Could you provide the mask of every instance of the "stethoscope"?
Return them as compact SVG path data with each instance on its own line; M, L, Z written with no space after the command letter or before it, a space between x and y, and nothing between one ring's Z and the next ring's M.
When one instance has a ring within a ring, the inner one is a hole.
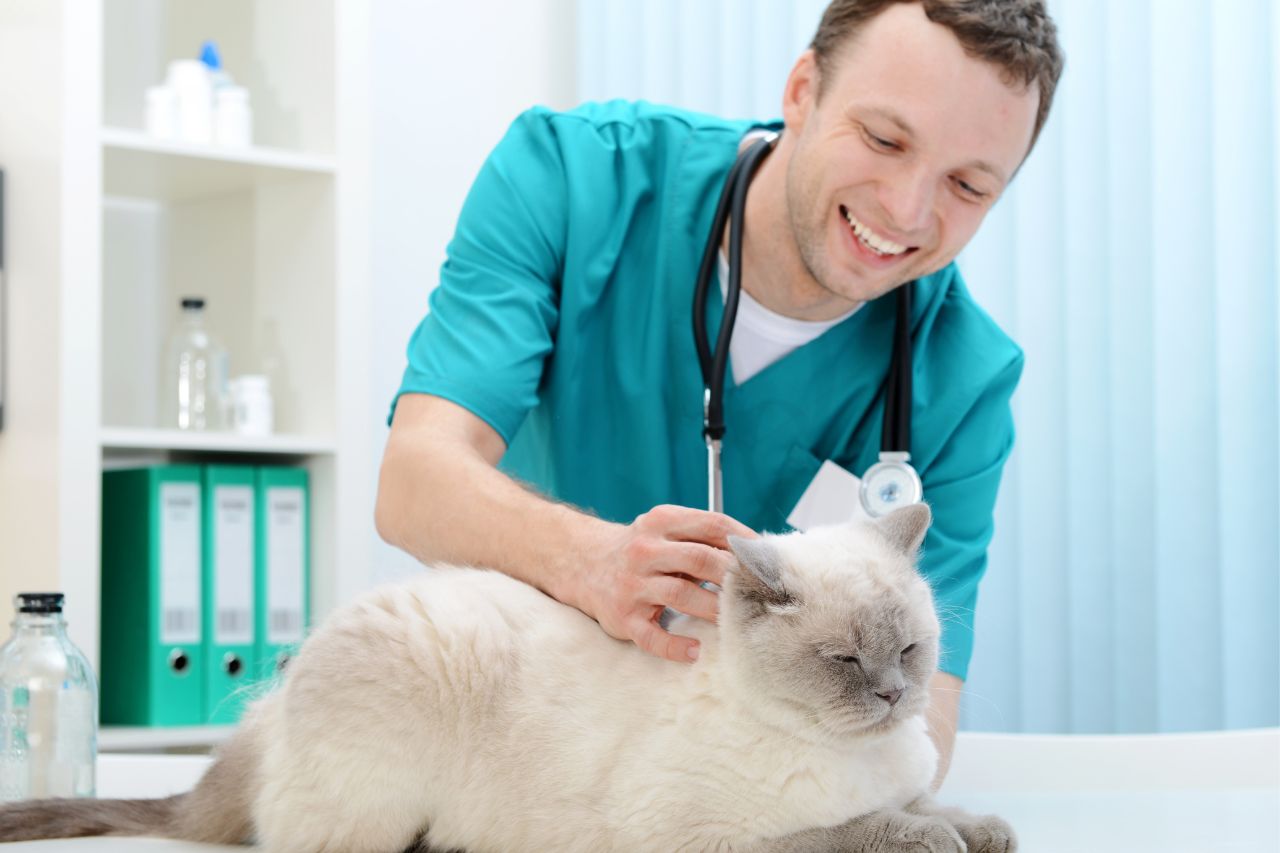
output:
M741 288L743 218L748 187L757 169L776 144L780 134L771 132L742 151L731 168L717 207L696 282L693 310L694 336L704 384L703 433L708 449L708 508L714 512L723 513L721 447L725 429L723 399L731 336L736 318ZM910 443L912 388L911 317L914 280L898 288L893 348L887 384L879 461L868 468L861 479L860 501L867 514L874 518L923 499L923 487L918 473L910 463ZM726 222L729 226L729 272L722 320L712 354L706 329L706 307L707 296Z

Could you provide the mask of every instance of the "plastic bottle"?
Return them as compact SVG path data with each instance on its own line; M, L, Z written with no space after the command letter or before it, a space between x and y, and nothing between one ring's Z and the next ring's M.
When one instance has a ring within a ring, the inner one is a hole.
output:
M21 593L16 596L12 638L0 649L0 801L58 797L94 797L97 749L98 689L96 678L83 653L69 640L62 614L63 593Z
M203 297L186 297L181 300L182 314L169 342L161 378L161 426L186 430L219 430L225 428L228 403L228 361L226 351L206 327Z
M166 84L174 93L177 117L177 136L181 141L191 143L208 143L212 141L213 125L213 84L208 66L200 60L178 60L169 63Z
M241 86L227 85L215 89L214 119L214 141L222 145L238 147L250 147L252 140L252 117L248 90Z
M151 86L146 90L145 111L145 126L148 133L157 139L172 140L176 138L178 132L177 123L177 101L175 93L172 88L166 85Z
M273 404L269 376L253 374L240 376L232 381L232 426L235 431L242 434L261 436L270 435L273 430Z

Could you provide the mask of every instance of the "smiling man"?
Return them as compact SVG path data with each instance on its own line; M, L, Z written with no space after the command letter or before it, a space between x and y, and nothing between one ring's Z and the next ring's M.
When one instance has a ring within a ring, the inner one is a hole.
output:
M665 606L708 619L716 616L717 598L696 581L720 582L732 562L725 536L786 528L792 511L827 460L856 476L877 460L897 287L914 280L911 456L934 514L920 564L934 591L944 628L930 717L946 770L971 649L977 586L985 568L997 487L1014 438L1009 401L1021 372L1022 353L972 299L953 263L1027 156L1044 123L1063 61L1042 0L835 0L785 83L779 141L751 183L746 202L741 297L725 397L724 515L701 510L706 493L702 378L691 331L691 305L699 262L710 231L718 197L738 152L762 126L644 104L613 102L561 113L538 109L521 116L491 155L471 189L427 316L413 335L381 473L376 521L384 538L422 559L481 564L513 574L595 618L606 632L675 662L697 659L697 642L665 632L658 620ZM712 288L706 313L718 324L722 297Z

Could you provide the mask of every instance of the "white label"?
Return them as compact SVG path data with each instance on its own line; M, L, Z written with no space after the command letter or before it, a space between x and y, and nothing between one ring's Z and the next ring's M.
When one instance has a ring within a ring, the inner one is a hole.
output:
M788 517L787 522L795 529L805 531L820 526L848 523L856 518L869 519L860 497L861 479L830 460L826 459Z
M160 523L160 592L161 612L160 641L162 645L198 643L200 639L201 575L200 504L200 486L194 483L163 483L160 487L161 518Z
M252 486L217 486L214 491L214 591L214 643L220 645L253 643L254 571L253 510L254 494Z
M297 487L274 487L268 489L266 498L267 528L267 603L268 609L267 642L272 645L300 642L303 635L303 600L305 543L304 490Z

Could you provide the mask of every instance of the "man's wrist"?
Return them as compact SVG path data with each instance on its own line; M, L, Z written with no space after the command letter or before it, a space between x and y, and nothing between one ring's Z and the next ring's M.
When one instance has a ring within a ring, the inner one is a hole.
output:
M586 514L566 506L558 506L563 515L559 525L562 535L557 537L557 547L551 548L551 557L545 568L542 586L544 592L559 601L574 607L590 615L592 611L590 600L590 579L602 554L607 548L607 541L618 525Z

